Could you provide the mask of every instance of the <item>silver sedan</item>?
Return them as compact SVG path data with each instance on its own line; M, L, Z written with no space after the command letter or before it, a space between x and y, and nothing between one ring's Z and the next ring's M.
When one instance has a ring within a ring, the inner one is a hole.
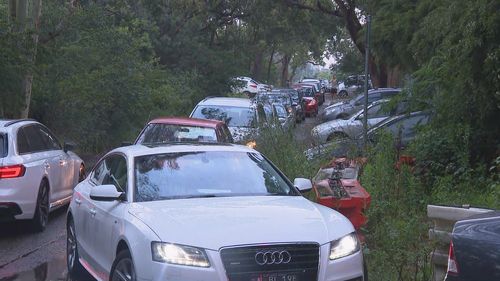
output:
M316 143L321 144L337 139L348 138L352 139L361 134L363 129L363 110L359 110L359 111L346 120L340 119L326 122L316 126L312 129L311 133ZM371 127L392 115L397 114L398 110L389 111L384 107L388 102L388 100L382 100L372 103L368 108L368 127Z

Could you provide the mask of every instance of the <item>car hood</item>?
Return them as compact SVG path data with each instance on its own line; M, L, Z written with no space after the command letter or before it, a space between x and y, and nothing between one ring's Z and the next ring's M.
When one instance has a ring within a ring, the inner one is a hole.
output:
M228 246L268 243L297 242L316 242L320 244L328 243L354 231L352 224L342 215L331 209L314 203L300 196L251 196L243 197L198 198L132 203L129 212L149 226L159 237L162 241L216 250Z
M251 137L255 132L255 130L254 128L246 127L229 127L229 129L232 135L234 142L239 143L244 141Z
M348 126L353 122L350 120L336 119L338 120L335 120L323 123L318 125L313 128L313 131L318 132L329 131L333 129L340 129L344 127Z
M337 107L344 104L349 103L346 101L342 101L340 102L339 102L331 104L324 109L327 110L333 110L333 108Z

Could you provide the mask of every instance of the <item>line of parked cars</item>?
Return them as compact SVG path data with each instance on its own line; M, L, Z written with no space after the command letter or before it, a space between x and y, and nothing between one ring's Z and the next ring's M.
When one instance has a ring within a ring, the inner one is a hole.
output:
M268 122L270 117L279 121L279 126L302 121L306 113L301 93L291 88L257 93L253 99L209 97L198 103L193 110L190 118L158 118L149 122L136 139L135 144L118 148L105 155L83 181L77 186L68 211L67 232L67 254L68 272L73 276L87 272L99 280L164 280L173 276L181 276L179 280L266 280L367 280L361 246L355 227L346 217L331 209L308 200L300 195L313 189L310 179L297 178L292 182L263 155L250 147L233 143L246 143L252 133L258 133L259 123Z

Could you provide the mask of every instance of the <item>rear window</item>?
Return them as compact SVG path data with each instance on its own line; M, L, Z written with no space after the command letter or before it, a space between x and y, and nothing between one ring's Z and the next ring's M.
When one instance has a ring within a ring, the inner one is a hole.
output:
M8 149L7 144L7 136L5 134L1 134L0 132L0 158L6 157Z
M214 120L219 120L225 122L228 127L255 127L255 112L252 108L246 107L224 106L217 106L198 106L195 110L191 117L196 118Z
M137 143L146 144L152 144L174 142L217 142L216 132L214 128L210 128L194 126L189 126L166 124L149 124L138 139Z

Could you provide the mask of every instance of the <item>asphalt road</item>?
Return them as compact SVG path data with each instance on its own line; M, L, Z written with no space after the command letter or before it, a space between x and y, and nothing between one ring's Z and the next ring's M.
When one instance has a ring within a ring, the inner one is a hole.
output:
M4 223L0 224L0 281L70 281L94 281L90 276L79 276L73 279L67 278L66 262L65 258L66 252L66 214L67 208L62 208L51 213L47 227L45 231L41 233L33 233L26 222L20 222ZM297 125L294 133L295 137L299 142L309 144L311 143L310 130L320 121L316 118L306 118L305 121ZM325 104L319 108L321 110L332 102L331 95L327 93Z

